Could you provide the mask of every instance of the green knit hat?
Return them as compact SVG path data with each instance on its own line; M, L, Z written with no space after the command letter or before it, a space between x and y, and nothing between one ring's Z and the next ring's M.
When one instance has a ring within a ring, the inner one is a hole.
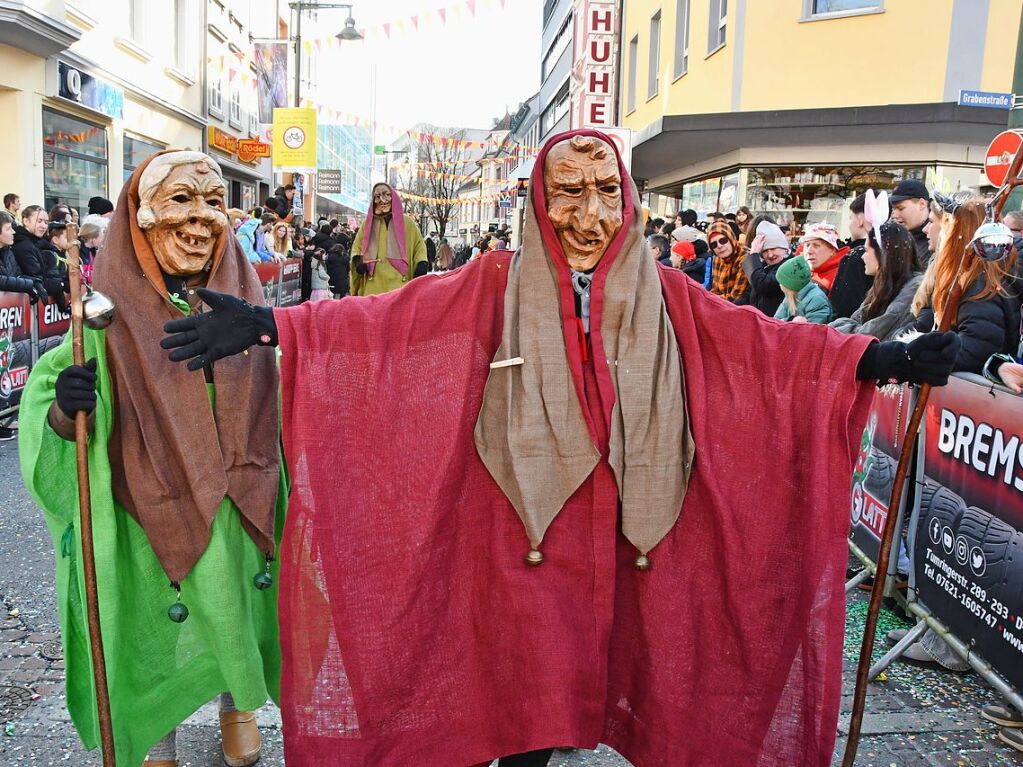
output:
M780 266L776 274L778 282L784 287L794 291L799 292L810 282L812 271L808 262L803 256L797 256L786 261Z

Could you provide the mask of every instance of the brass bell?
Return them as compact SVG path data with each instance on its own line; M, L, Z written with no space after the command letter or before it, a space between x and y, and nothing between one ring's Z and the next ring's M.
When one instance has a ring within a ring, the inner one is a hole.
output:
M94 290L90 286L84 285L85 293L82 297L83 317L84 324L91 329L98 330L106 328L113 322L115 314L115 305L106 295Z
M641 554L636 559L634 563L635 569L639 571L646 571L651 568L652 564L648 556Z
M525 561L529 566L534 567L541 565L545 559L543 555L538 549L531 549L525 557Z

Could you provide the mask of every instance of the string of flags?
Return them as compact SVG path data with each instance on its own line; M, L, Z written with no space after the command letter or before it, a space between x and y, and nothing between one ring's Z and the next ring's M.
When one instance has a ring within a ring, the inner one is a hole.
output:
M61 131L50 134L44 135L44 143L50 146L54 146L59 142L84 143L104 129L98 127L93 127L77 133L71 134Z
M512 193L512 189L505 189L497 193L469 197L467 198L437 198L421 196L404 190L399 190L402 199L417 202L434 205L468 205L480 203L496 202L500 200L509 198Z

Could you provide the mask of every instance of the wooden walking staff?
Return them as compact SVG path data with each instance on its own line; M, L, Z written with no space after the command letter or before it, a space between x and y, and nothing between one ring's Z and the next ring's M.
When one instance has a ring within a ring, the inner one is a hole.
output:
M906 438L903 442L888 508L889 512L885 522L866 619L863 640L857 670L856 687L847 743L841 767L853 767L857 751L865 705L866 693L879 611L881 607L893 543L895 524L887 524L895 517L890 511L898 509L919 429L932 388L930 384L922 384L910 421ZM948 332L957 313L963 290L959 277L967 261L977 257L971 246L963 252L955 281L941 319L939 332ZM996 195L991 206L995 219L1000 218L1001 211L1011 191L1023 183L1019 176L1023 165L1023 144L1014 156L1007 179Z
M81 537L88 626L96 693L103 767L115 767L114 741L101 630L92 528L91 503L88 456L88 414L79 410L75 415L75 428ZM69 223L67 230L68 246L66 254L70 288L73 361L75 365L85 366L84 337L84 305L82 291L80 254L76 226Z

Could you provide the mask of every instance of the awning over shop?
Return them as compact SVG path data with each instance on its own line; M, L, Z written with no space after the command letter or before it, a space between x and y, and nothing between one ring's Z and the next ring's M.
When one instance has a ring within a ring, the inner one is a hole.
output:
M638 179L650 179L740 149L758 147L788 147L885 144L938 143L985 146L1005 124L1007 113L1001 110L959 106L953 103L768 111L664 116L636 133L632 173Z

